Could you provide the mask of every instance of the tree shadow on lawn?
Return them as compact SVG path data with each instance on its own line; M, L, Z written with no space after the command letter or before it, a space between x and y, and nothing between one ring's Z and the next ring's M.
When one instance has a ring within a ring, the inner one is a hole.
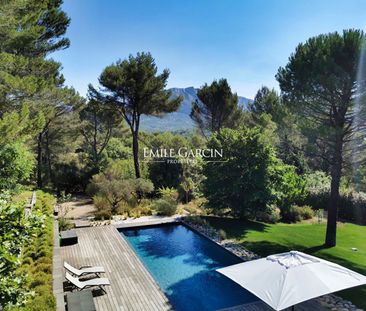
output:
M320 250L328 248L328 247L324 245L320 245L312 247L305 247L294 243L290 244L285 244L287 245L268 241L262 240L260 241L247 241L240 243L243 247L263 257L275 254L287 252L292 251L300 251L308 254L312 254Z
M301 251L313 255L321 257L362 273L366 274L366 265L359 265L346 259L348 258L342 258L328 252L323 252L321 251L333 249L323 244L316 245L311 247L302 245L298 243L291 243L287 240L282 243L264 240L260 240L256 241L246 241L241 243L242 246L261 256L266 256L277 253L286 252L293 250ZM223 229L226 233L228 238L236 239L238 241L245 239L247 234L251 231L260 232L267 232L271 229L271 225L259 222L237 219L208 216L202 218L207 220L211 226L218 230Z
M244 247L263 257L268 256L273 254L287 252L293 250L299 251L322 258L333 262L362 273L366 273L366 267L361 265L356 264L347 260L347 259L340 257L327 253L322 253L318 254L318 252L323 250L332 249L332 248L325 245L319 245L310 247L306 247L302 245L294 243L288 244L283 244L262 240L260 241L247 241L239 243Z
M246 234L250 231L266 232L270 229L270 225L264 223L258 222L242 219L226 218L214 216L206 216L201 218L205 219L212 227L213 227L217 230L223 229L227 234L227 238L231 239L235 239L239 240L246 237Z

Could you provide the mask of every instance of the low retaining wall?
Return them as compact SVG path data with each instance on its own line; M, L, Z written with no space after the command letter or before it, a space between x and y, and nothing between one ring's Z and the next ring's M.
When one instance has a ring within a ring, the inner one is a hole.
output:
M63 273L63 267L61 257L60 242L59 237L58 222L55 218L54 223L54 237L53 260L53 293L56 299L56 311L65 311L64 293L63 288L63 282L64 278Z

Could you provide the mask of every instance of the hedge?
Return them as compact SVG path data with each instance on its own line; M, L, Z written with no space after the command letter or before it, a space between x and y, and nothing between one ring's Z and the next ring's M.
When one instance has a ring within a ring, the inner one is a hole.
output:
M26 246L23 250L21 259L22 263L18 271L19 274L26 273L27 279L25 287L25 291L33 293L32 294L24 306L10 308L11 311L51 311L56 309L55 296L54 298L52 287L52 269L53 247L53 211L54 197L51 195L37 190L37 200L34 208L42 212L45 217L44 224L30 244Z
M340 220L347 221L362 225L366 225L366 193L360 192L351 191L347 191L340 194L340 198L338 212L338 216ZM304 203L305 204L312 206L313 209L322 209L327 210L330 198L329 193L325 192L318 193L310 193L306 199Z

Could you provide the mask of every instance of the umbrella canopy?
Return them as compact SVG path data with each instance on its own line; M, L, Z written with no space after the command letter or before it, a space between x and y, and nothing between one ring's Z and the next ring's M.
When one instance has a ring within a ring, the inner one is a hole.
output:
M231 279L261 299L275 310L281 310L307 300L330 293L356 286L366 284L366 277L360 274L334 263L296 251L293 251L285 253L272 255L265 258L246 262L216 270Z

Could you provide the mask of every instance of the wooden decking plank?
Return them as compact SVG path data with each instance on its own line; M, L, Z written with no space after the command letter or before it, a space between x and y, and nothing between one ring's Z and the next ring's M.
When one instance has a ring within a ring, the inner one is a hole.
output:
M132 250L128 251L130 252L126 252L126 260L128 260L136 269L136 274L131 278L131 282L134 284L136 281L136 277L138 277L142 275L142 280L146 285L146 281L147 282L153 283L151 279L147 273L140 273L143 272L139 270L140 266L144 270L146 269L140 265L136 265L136 261L138 261L138 258ZM156 298L159 298L149 292L147 292L145 297L143 297L144 302L156 302ZM141 306L142 310L149 310L150 308L150 304L145 304L145 303ZM155 311L157 307L155 303L155 306L150 309ZM121 240L122 238L124 243L129 244L123 239L125 238L120 237ZM139 295L139 293L137 290L137 294Z
M122 310L135 311L147 311L172 310L168 300L156 283L145 267L126 241L114 227L110 226L104 227L100 227L80 228L76 229L78 236L78 244L67 246L61 248L61 254L62 260L66 260L71 264L76 266L89 265L101 265L105 267L106 271L106 276L110 279L111 287L105 287L107 294L93 297L97 310L108 311Z
M136 296L137 295L137 291L136 290L133 282L131 282L131 278L125 276L123 279L116 278L114 279L117 284L118 284L122 291L126 293L127 292L131 305L134 305L136 310L140 309L140 303ZM119 269L120 267L120 257L118 254L117 257L115 255L113 259L114 265L114 269ZM112 239L111 239L107 241L107 243L112 244L116 243L117 242ZM130 290L128 294L127 288L128 289Z
M113 238L103 242L107 244L97 244L101 247L100 252L106 253L106 255L110 261L114 265L111 265L111 271L117 271L122 270L121 267L124 264L119 261L118 255L114 252L108 252L108 248L109 249L115 248L119 241L117 241ZM124 292L124 288L120 285L126 283L126 278L121 279L121 274L111 273L111 282L113 282L117 285L122 292L126 299L127 303L127 309L131 309L133 305L137 311L137 301L132 299L131 298L131 292L129 293ZM120 299L113 294L112 298L116 304L116 309L121 309L121 304L117 301Z

